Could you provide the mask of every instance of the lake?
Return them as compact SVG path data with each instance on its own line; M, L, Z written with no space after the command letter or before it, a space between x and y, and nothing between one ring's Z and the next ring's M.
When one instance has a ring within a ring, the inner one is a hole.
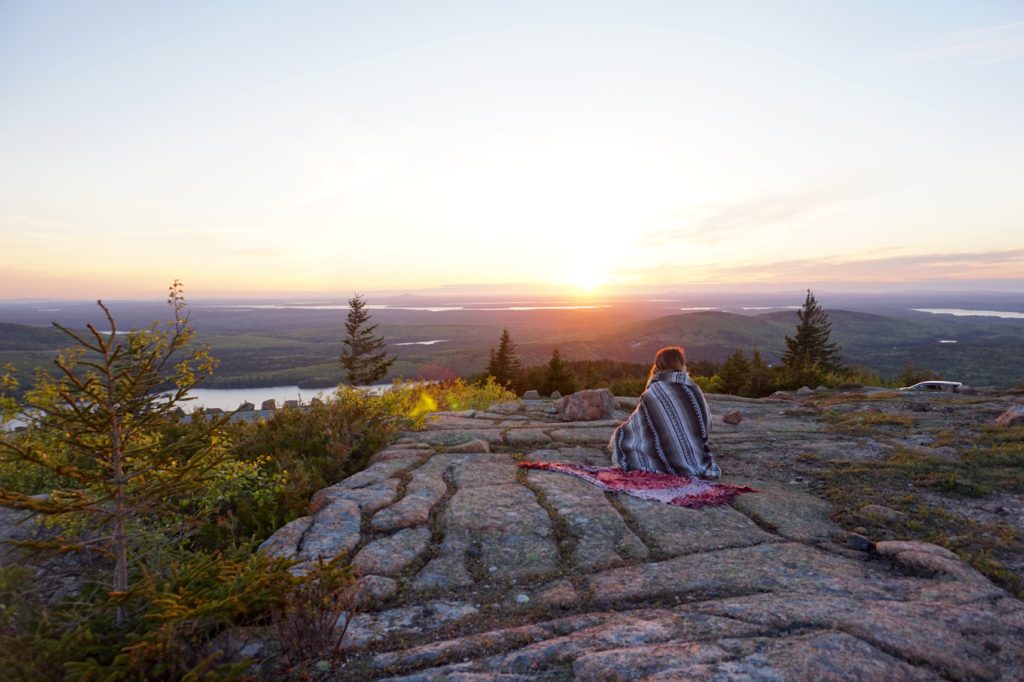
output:
M258 410L263 401L270 399L275 399L279 408L285 400L300 400L307 403L313 398L325 393L329 393L334 389L301 389L297 386L280 386L249 388L217 389L213 388L200 388L190 391L189 396L196 398L183 404L183 408L188 413L198 407L211 408L219 408L229 412L238 408L240 404L247 401L253 403Z
M334 387L305 389L293 386L280 386L226 389L204 388L194 389L188 394L196 398L181 405L187 413L201 406L205 408L218 408L228 411L234 411L242 402L252 402L257 410L265 400L272 399L277 400L277 407L281 407L285 400L298 400L306 405L315 397L325 398L334 392ZM378 394L391 388L393 384L379 384L367 386L356 387L369 393Z

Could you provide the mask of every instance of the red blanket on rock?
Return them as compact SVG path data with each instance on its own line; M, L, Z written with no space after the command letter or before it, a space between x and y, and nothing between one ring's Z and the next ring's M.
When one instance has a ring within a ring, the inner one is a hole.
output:
M581 478L608 492L618 492L642 499L654 500L673 505L697 509L708 506L727 504L738 494L758 491L749 487L708 481L696 478L686 478L673 475L640 471L625 472L618 468L585 466L576 464L555 462L519 462L519 467L560 472Z

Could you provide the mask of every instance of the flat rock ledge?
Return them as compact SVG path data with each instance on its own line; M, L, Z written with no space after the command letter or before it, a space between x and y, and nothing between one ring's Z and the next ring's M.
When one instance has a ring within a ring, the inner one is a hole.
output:
M583 481L553 472L519 469L516 462L524 459L609 465L607 443L618 421L564 422L554 414L554 401L532 400L496 405L488 410L434 414L422 431L406 433L372 459L369 468L315 495L310 515L287 524L264 543L261 551L306 562L346 554L361 574L365 606L352 619L344 643L349 660L325 679L456 680L620 679L641 680L1024 680L1024 606L946 549L923 542L880 542L868 551L852 551L832 519L828 503L785 475L787 458L802 454L878 457L885 445L828 431L813 411L794 407L794 401L708 397L715 416L740 410L741 423L717 426L711 441L726 472L741 470L755 475L726 479L761 491L737 497L732 506L695 511L601 492ZM262 657L273 658L275 642L262 641ZM628 410L632 402L616 398L616 407Z

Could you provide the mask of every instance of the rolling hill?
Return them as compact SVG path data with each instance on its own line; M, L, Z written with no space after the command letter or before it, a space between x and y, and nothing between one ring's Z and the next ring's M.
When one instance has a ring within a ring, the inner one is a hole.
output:
M896 376L909 360L918 368L934 370L949 378L975 385L1013 386L1024 382L1024 320L940 315L913 313L900 317L831 309L828 313L832 326L832 338L841 345L846 363L867 367L888 376ZM569 358L604 358L635 362L649 362L657 348L671 344L684 345L690 357L720 362L737 349L759 349L768 362L777 362L785 349L785 336L792 333L797 322L796 311L774 312L751 316L717 311L703 311L663 317L627 325L612 333L561 345L562 355Z
M736 349L759 349L768 362L777 362L785 348L784 337L792 333L797 321L796 311L743 314L710 310L667 315L652 310L641 320L637 310L626 307L604 311L567 311L551 310L509 313L460 311L431 313L376 310L374 318L397 360L391 376L414 377L432 372L466 375L480 372L503 327L509 327L525 365L546 363L556 346L565 360L606 359L648 363L658 348L675 343L686 347L690 358L721 362ZM887 314L829 309L834 339L842 346L845 361L894 377L909 360L919 369L932 369L945 377L976 385L1014 386L1024 382L1024 320L983 317L960 317L903 311ZM247 313L200 314L196 319L200 338L221 362L207 387L243 387L294 384L307 388L335 385L342 378L337 358L343 333L339 311L258 310ZM68 345L66 336L48 327L0 323L0 363L14 363L23 386L29 384L34 368L48 365L57 349ZM445 340L433 345L416 345L424 340Z

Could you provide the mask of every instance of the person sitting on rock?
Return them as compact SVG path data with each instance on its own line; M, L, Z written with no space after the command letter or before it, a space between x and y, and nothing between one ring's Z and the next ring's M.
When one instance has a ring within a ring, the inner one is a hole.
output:
M707 444L712 421L708 406L701 390L691 379L685 368L685 350L677 345L660 349L651 368L646 388L629 418L615 430L610 443L613 465L625 471L637 470L671 474L684 477L718 478L721 473Z

